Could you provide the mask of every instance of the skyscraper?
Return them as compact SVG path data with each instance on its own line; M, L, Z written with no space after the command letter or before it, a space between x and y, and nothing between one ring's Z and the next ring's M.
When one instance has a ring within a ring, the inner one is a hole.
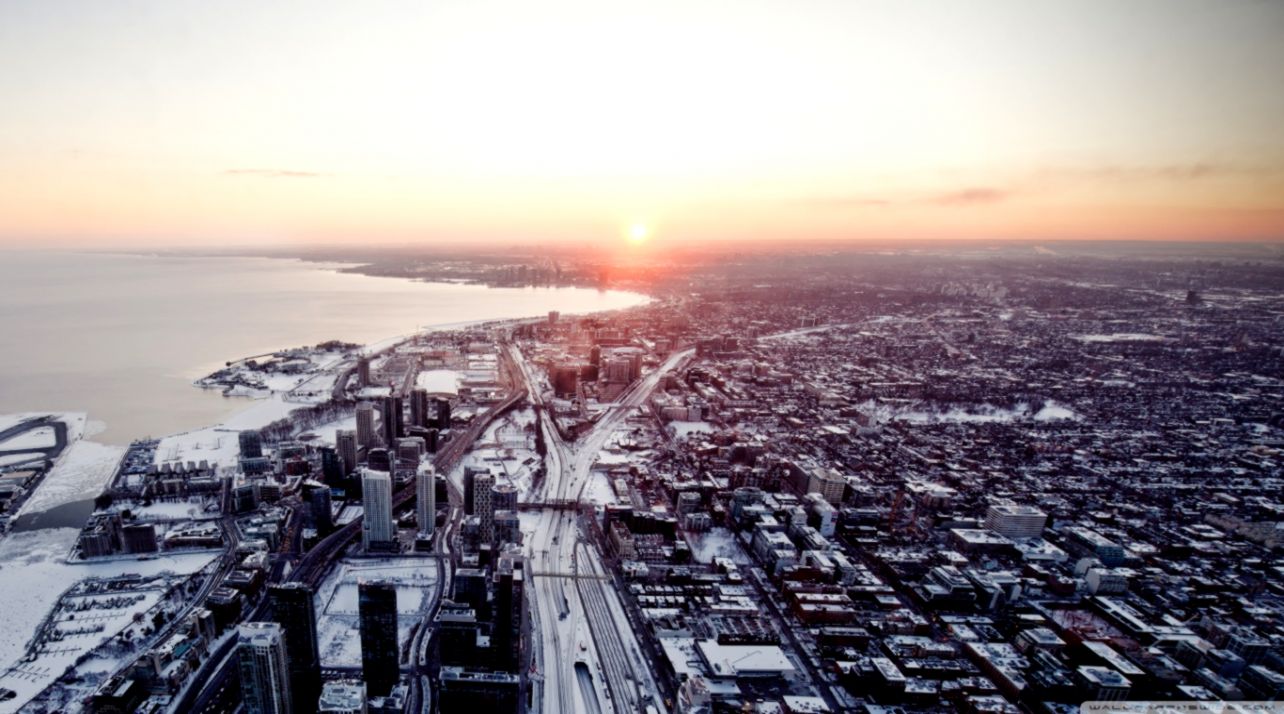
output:
M362 402L356 406L356 436L357 444L360 448L367 449L375 444L374 407L372 403Z
M257 458L262 457L262 437L258 430L251 429L239 432L238 439L240 454L240 458Z
M426 451L426 445L425 440L421 437L404 437L397 440L396 445L396 457L399 461L407 463L412 463L417 466Z
M366 551L385 551L393 549L396 543L396 529L392 511L392 489L390 473L366 469L362 477L363 500L362 544Z
M352 430L341 429L336 431L336 449L343 467L343 474L346 476L354 472L357 463L358 449L358 440L356 431Z
M326 446L320 446L317 450L319 454L321 463L321 472L324 482L328 484L334 484L341 481L345 473L341 458L336 449Z
M363 676L370 696L382 696L387 694L399 679L399 651L397 633L396 584L385 580L363 580L358 582L360 632Z
M436 470L430 465L426 465L417 475L416 489L418 530L421 537L430 535L434 532L436 513L436 501L435 497L436 483Z
M491 506L493 511L505 510L516 511L518 506L518 493L516 488L510 484L504 483L502 484L494 484L491 488Z
M329 487L312 481L303 483L303 495L308 507L308 517L305 522L317 530L319 536L323 537L333 531L332 497Z
M397 439L404 435L403 412L402 398L390 395L383 398L381 408L382 430L384 445L390 449L394 448Z
M436 427L439 429L449 429L451 424L451 405L447 400L441 399L437 399L437 406Z
M479 516L482 542L489 543L493 541L494 535L494 510L492 500L492 487L494 483L494 476L489 473L481 473L474 476L473 482L474 494L473 498L475 514Z
M463 475L464 515L473 515L475 512L475 504L474 500L475 492L475 481L477 474L484 472L479 469L465 465Z
M319 694L321 681L315 609L312 589L304 583L288 582L270 585L268 592L272 620L282 626L286 649L291 688L291 697L295 711L300 713L313 711Z
M494 546L499 547L507 543L522 544L522 535L517 511L495 509L494 514L494 538L492 542Z
M429 420L428 416L430 401L427 390L418 388L411 391L410 396L410 402L411 426L420 427L427 427Z
M250 714L289 714L293 712L287 655L281 626L275 623L255 622L239 626L237 648L242 691L242 698L246 711Z
M501 554L494 578L495 587L494 627L491 635L499 668L512 672L518 671L520 634L525 610L523 601L524 571L524 561L520 548L508 548Z
M358 361L357 366L357 379L359 387L365 387L370 385L370 368L369 359L365 357L361 357Z

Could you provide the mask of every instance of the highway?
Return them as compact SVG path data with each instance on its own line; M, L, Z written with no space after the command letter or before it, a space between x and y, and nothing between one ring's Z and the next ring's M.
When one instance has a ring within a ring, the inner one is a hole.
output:
M663 709L648 665L641 655L636 636L623 614L623 608L609 580L592 577L566 577L580 574L599 575L605 573L593 545L582 537L576 513L559 509L544 509L528 551L535 586L532 631L539 633L535 664L543 678L538 700L543 712L642 712L650 705ZM532 501L580 500L590 480L591 471L600 451L627 418L646 402L665 376L686 363L695 351L688 349L676 353L640 380L603 412L595 425L575 444L566 443L545 417L539 421L548 447L546 458L547 476ZM518 348L510 346L510 353L526 381L528 400L541 406L542 397ZM577 662L588 663L599 702L585 701L588 691L575 667Z

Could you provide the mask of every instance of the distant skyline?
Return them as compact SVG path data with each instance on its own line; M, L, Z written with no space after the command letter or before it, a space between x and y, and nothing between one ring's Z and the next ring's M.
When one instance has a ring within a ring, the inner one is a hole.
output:
M969 239L1284 240L1284 3L1271 0L885 1L599 3L595 2L111 2L0 2L0 247L163 248L351 244L575 242L681 244L703 241Z

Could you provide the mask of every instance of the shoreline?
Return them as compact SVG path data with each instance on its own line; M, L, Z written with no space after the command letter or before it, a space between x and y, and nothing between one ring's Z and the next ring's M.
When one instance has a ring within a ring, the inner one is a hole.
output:
M85 358L69 359L59 369L73 369L85 362L75 382L79 391L65 391L44 376L49 371L40 363L16 357L18 374L34 373L39 379L25 384L19 383L0 400L0 413L88 411L101 425L98 443L125 445L139 439L160 437L230 421L262 400L266 392L242 397L192 389L194 383L244 356L339 340L372 350L423 332L464 328L493 321L535 318L552 309L571 316L651 304L655 296L628 290L597 291L556 287L506 288L427 282L414 279L373 281L371 276L341 272L356 263L289 256L218 256L144 252L75 252L82 255L102 256L108 263L92 261L70 265L103 266L101 285L119 276L198 275L204 292L189 293L200 297L170 306L162 303L154 327L142 317L143 344L158 342L152 334L171 333L156 362L122 364ZM263 282L283 276L294 284L311 286L301 293L268 289L257 294L276 303L261 303L267 322L258 321L253 304L242 308L253 327L244 331L233 327L237 319L220 301L216 283L225 274L232 280ZM83 315L97 314L101 300L93 307L68 302L71 317L57 322L78 330ZM150 289L106 296L108 304L136 302L139 294L152 294ZM58 344L48 339L36 347L57 356ZM32 265L40 265L63 251L30 251L45 256ZM297 330L283 315L301 309ZM91 346L102 342L101 329L88 334ZM130 393L141 389L140 403L131 407ZM27 327L23 319L14 319L10 331ZM187 335L192 339L187 349L174 349ZM205 309L214 316L209 329L203 323ZM108 372L130 370L122 382ZM314 300L311 294L333 286ZM333 321L327 316L337 306Z
M236 425L235 430L258 427L251 425L263 419L260 427L286 416L295 409L308 406L304 404L294 405L287 411L274 417L247 418L250 412L272 401L278 401L282 391L269 391L260 395L219 395L225 400L245 400L246 404L220 421L181 431L169 432L159 436L150 436L143 438L157 441L194 434L201 431L218 430L226 431L232 429L228 424L240 420L245 423ZM361 345L354 352L364 356L385 350L418 336L432 333L478 327L498 328L515 326L546 319L540 316L480 319L426 325L415 331L394 335ZM86 423L93 426L76 440L102 444L92 440L92 436L105 430L109 425L104 421L87 418ZM648 296L648 301L634 306L609 310L565 314L577 317L586 315L607 314L648 304L656 299ZM192 389L209 391L214 387L199 385L199 380L204 379L208 374L191 381ZM18 414L41 413L37 411L14 412ZM0 413L0 417L12 416ZM130 439L131 443L141 439Z

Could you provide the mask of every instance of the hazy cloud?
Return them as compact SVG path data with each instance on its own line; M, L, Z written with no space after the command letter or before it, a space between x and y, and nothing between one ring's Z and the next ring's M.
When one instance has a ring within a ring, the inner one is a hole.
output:
M1039 178L1057 180L1170 181L1194 181L1223 178L1245 178L1264 177L1284 173L1284 166L1254 165L1229 162L1194 162L1177 164L1124 166L1112 165L1046 168L1036 173Z
M962 207L995 203L1005 200L1013 194L1011 190L988 187L965 187L959 189L926 196L907 196L893 199L873 197L866 195L852 195L848 196L836 195L805 197L800 202L813 206L829 208L862 208L866 207L879 208L922 206L923 205L956 206Z
M803 198L799 202L814 206L839 208L850 207L888 207L897 202L887 199L859 196L825 195L827 196L815 196Z
M223 172L225 175L242 176L249 176L265 178L314 178L327 176L328 174L317 172L297 170L281 169L230 169Z
M949 206L965 206L997 203L1011 197L1012 191L987 187L970 187L959 190L940 194L929 200L930 203Z

